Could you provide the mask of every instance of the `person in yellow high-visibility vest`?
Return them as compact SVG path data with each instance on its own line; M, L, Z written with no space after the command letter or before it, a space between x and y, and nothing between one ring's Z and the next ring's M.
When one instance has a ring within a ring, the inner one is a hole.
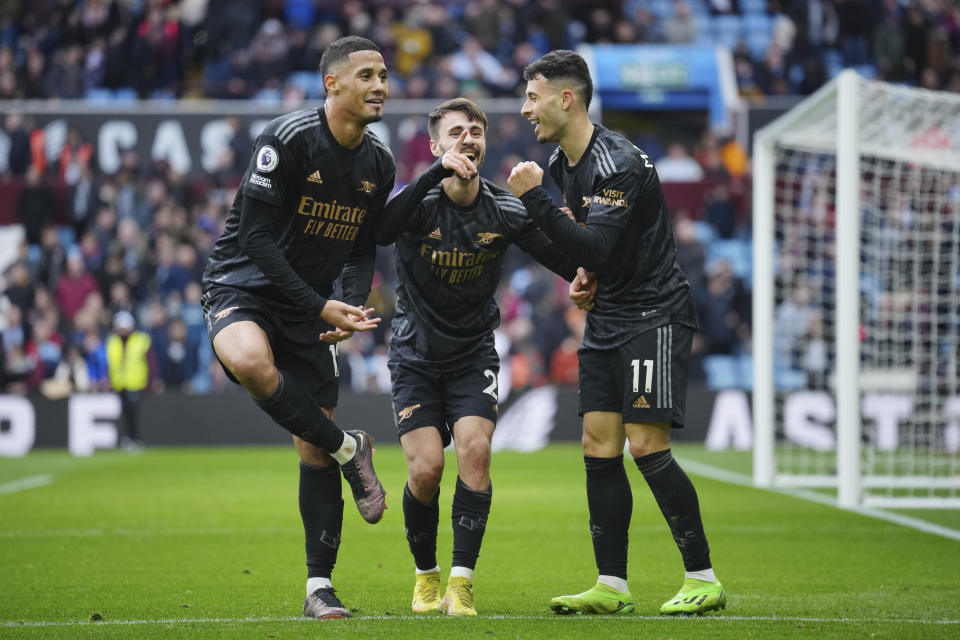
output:
M120 395L125 428L125 434L121 436L120 445L126 450L135 450L143 447L139 427L139 406L141 393L150 385L151 373L156 367L150 365L153 360L150 336L146 333L135 330L136 323L133 315L126 311L119 311L113 318L113 331L108 338L105 345L110 383L112 389Z

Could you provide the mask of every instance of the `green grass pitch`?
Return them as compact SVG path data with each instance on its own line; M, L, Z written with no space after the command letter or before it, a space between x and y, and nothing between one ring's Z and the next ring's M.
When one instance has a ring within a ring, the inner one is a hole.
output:
M388 510L383 522L370 527L360 519L347 491L343 541L333 582L355 618L323 622L299 619L305 580L302 533L297 506L297 459L292 447L149 449L137 456L103 451L89 458L73 458L62 452L38 451L23 459L0 460L0 638L392 638L597 638L601 637L702 638L959 638L960 630L960 542L785 495L721 482L694 473L716 570L730 595L726 612L682 619L659 617L657 607L681 585L682 563L666 526L639 472L627 461L635 502L630 541L630 585L638 606L636 614L614 618L552 616L546 605L552 596L584 590L596 579L587 521L582 460L578 446L563 443L532 454L498 452L493 459L493 507L475 579L478 618L458 619L409 612L414 567L405 542L400 499L405 473L400 447L381 444L374 461L388 491ZM441 497L440 562L447 575L450 559L449 507L455 475L455 458L449 457ZM679 458L749 472L744 454L709 454L696 445L675 446ZM960 513L939 513L940 524L960 530Z

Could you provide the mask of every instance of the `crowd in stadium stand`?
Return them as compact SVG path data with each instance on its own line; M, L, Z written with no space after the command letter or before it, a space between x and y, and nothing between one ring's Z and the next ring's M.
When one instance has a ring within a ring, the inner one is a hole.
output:
M524 66L550 49L573 48L582 43L725 44L734 50L737 81L744 96L811 93L842 66L857 66L865 75L937 89L960 90L960 8L950 0L465 0L441 3L421 0L274 0L267 2L235 2L225 0L38 0L30 2L0 2L0 98L85 98L97 99L175 98L300 99L311 96L320 84L312 79L320 54L327 44L346 33L367 36L383 47L395 97L504 96L519 93Z
M81 390L109 389L103 346L116 312L131 311L153 342L154 388L178 388L195 394L225 389L228 384L210 349L200 307L200 276L208 254L223 226L242 169L249 154L249 141L221 174L189 181L161 162L144 171L135 151L124 152L121 169L109 175L93 171L94 147L73 131L59 158L42 170L35 161L40 157L20 148L31 138L21 115L11 115L4 124L12 141L5 160L12 172L22 171L24 183L14 205L25 235L17 256L4 273L0 309L3 387L9 392L40 391L62 392L66 381ZM724 152L714 135L706 133L692 156L674 144L663 164L663 182L724 178L707 190L700 209L674 211L679 260L697 293L703 327L695 350L701 355L746 353L749 343L750 288L737 276L749 272L749 232L744 200L732 194L746 169L743 153ZM566 284L518 250L511 248L499 297L503 317L497 340L515 389L548 383L577 384L577 349L582 337L584 314L569 304ZM396 282L392 248L380 248L370 303L385 320L381 328L341 344L344 378L354 390L389 390L385 357ZM503 182L505 175L499 168L523 158L509 152L509 131L490 131L491 161L484 165L484 176ZM415 138L397 150L402 184L425 161L414 150L427 145ZM739 258L717 248L739 246ZM84 376L77 376L81 360L88 364ZM57 184L66 184L65 192L56 194ZM57 201L63 201L63 211L56 215Z
M145 0L39 0L30 3L0 2L0 98L76 98L120 100L193 97L273 100L281 108L319 97L316 64L325 45L345 33L363 34L382 45L391 72L391 97L512 96L522 89L522 67L549 49L589 42L727 43L734 49L737 80L745 96L812 92L842 65L856 65L867 75L943 89L960 90L960 9L954 3L841 0L640 0L582 2L497 0L446 3L291 0L264 3ZM103 346L116 311L131 311L153 343L153 386L205 393L230 387L208 344L200 307L200 272L222 225L249 154L249 140L238 138L221 172L194 181L158 163L148 169L133 150L124 154L119 171L105 176L93 168L94 143L71 131L58 160L40 167L32 150L30 118L10 113L2 124L10 142L0 163L9 177L23 182L15 207L26 237L0 285L0 389L11 392L109 389ZM710 356L738 358L750 352L749 214L744 194L749 160L737 145L706 132L692 150L667 140L640 144L655 160L664 182L706 181L705 198L694 207L673 210L679 261L695 289L702 328L694 347L694 378L702 378ZM511 255L499 296L504 320L497 334L513 387L576 383L576 352L585 319L567 300L566 285L517 251ZM344 378L354 390L387 390L389 383L385 361L395 278L391 249L380 250L371 303L386 320L378 331L361 334L342 344ZM546 160L517 147L516 119L505 118L491 133L485 176L503 181L502 167L520 159ZM396 150L401 184L429 162L424 141L416 136ZM64 210L56 217L54 184L65 186Z

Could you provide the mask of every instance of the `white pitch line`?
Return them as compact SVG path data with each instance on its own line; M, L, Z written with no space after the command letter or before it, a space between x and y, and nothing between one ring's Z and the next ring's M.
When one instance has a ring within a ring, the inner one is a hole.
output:
M886 624L953 625L960 625L960 619L933 619L822 617L782 616L728 616L721 613L702 616L684 617L645 615L634 615L626 617L616 617L602 616L590 617L591 622L636 620L673 622L678 621L695 621L698 625L710 622L747 622L828 623L861 624L865 623ZM286 617L206 618L182 618L88 621L3 621L0 626L4 628L31 627L77 627L191 624L232 624L298 622L316 624L314 620L298 617ZM378 615L353 617L358 621L403 621L438 622L450 620L450 616ZM554 615L490 615L480 617L475 620L561 620L570 618Z
M11 494L30 489L53 484L52 476L48 475L37 475L23 478L0 485L0 495Z
M960 531L897 513L871 508L860 507L848 509L840 506L834 498L814 491L797 488L761 488L754 485L750 476L720 468L704 463L688 459L681 459L681 466L693 473L726 483L775 492L836 508L853 512L869 517L890 522L924 532L955 540L960 541Z

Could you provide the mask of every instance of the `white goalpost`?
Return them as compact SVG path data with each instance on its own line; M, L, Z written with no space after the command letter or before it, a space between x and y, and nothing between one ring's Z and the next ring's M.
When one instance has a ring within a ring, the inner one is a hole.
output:
M835 488L842 507L869 506L893 508L960 508L960 96L868 81L849 69L754 136L753 230L754 234L754 483L759 486L796 486Z

